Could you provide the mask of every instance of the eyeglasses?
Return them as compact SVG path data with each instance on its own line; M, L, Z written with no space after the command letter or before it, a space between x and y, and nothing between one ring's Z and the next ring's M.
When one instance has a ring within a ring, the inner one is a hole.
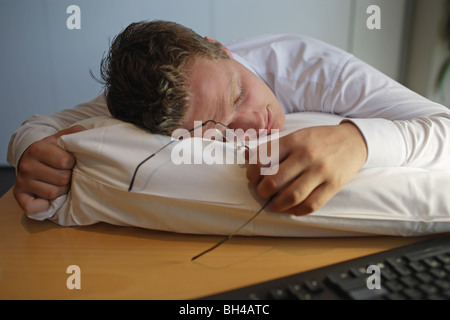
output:
M197 126L189 130L188 133L190 133L205 126L210 123L214 124L215 135L211 135L214 137L220 139L224 142L228 142L233 143L236 150L241 150L244 148L249 150L249 148L236 133L227 126L222 123L212 120L208 120ZM133 174L128 190L130 192L133 188L136 176L139 169L143 164L152 158L161 151L176 141L178 141L184 137L180 135L177 139L173 139L168 143L146 158L137 165Z
M193 128L188 131L190 133L205 126L210 123L214 123L214 128L216 135L214 135L215 138L222 139L223 142L229 142L234 144L235 150L240 150L245 149L249 150L249 148L237 134L227 126L222 123L212 120L208 120L197 126ZM207 253L215 249L224 243L229 240L234 236L242 229L253 220L265 209L272 199L271 197L252 217L245 222L238 228L216 244L210 248L193 257L191 261L195 260ZM181 136L176 139L172 139L171 141L143 160L137 165L134 171L128 190L130 192L132 191L136 176L139 169L143 164L152 158L161 151L176 141L178 141L183 137Z

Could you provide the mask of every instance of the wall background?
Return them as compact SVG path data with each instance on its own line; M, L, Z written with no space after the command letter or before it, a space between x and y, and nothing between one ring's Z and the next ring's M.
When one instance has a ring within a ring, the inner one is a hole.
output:
M431 96L429 85L432 74L408 72L411 46L422 48L421 54L413 65L413 70L420 70L418 64L430 69L430 64L438 62L446 53L444 49L435 54L433 48L440 45L434 34L438 31L441 18L437 19L444 11L438 8L447 0L246 0L1 0L0 5L0 165L7 165L6 156L9 138L19 125L34 114L50 114L91 99L101 93L101 86L90 77L89 70L98 75L99 63L108 46L108 41L133 21L160 19L176 21L193 29L203 36L208 35L224 43L258 34L287 32L304 34L318 38L349 51L404 84L413 83L416 91ZM69 30L65 24L70 15L65 11L69 5L78 5L81 10L81 30ZM365 24L370 14L365 12L370 5L378 5L381 10L381 30L369 30ZM418 18L424 25L431 18L434 27L424 30L416 26ZM416 9L419 5L421 11L431 6L433 10L424 17ZM423 36L412 38L413 31ZM420 45L427 40L427 47ZM426 54L434 56L428 59Z

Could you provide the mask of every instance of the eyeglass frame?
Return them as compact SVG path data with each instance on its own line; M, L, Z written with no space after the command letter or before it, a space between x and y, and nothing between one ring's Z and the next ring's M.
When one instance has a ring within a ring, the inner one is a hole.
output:
M137 173L137 172L142 165L168 146L174 142L179 140L182 136L180 136L176 139L172 140L149 156L140 162L136 167L129 185L128 192L132 190ZM220 122L213 120L208 120L199 125L187 131L190 133L196 130L205 126L210 123L214 123L216 130L218 125L223 127L227 130L232 130L228 126ZM226 138L226 134L219 130L216 131L221 134L223 139L229 142L233 143L236 149L244 148L249 149L249 148L242 140L238 135L235 135L235 138L239 140L241 144L238 146L235 141L236 140L231 141Z
M213 246L197 255L192 258L191 261L195 260L207 253L215 249L224 243L229 240L234 236L249 223L253 220L265 209L272 199L272 197L263 204L263 205L251 218L246 221L238 228L233 232L228 235L222 240L217 243ZM132 191L135 179L138 171L141 166L146 162L152 158L161 151L176 141L178 141L182 136L177 138L179 139L174 139L169 142L156 151L152 154L140 162L136 167L129 185L128 192ZM227 130L231 130L228 126L220 122L213 120L208 120L197 126L187 131L190 133L197 129L201 128L210 123L214 123L216 130L218 125L223 127ZM232 142L237 150L244 147L249 150L249 148L242 140L239 136L235 135L235 138L242 144L238 146L233 138L233 141L231 141L225 136L221 130L217 130L222 136L225 141Z

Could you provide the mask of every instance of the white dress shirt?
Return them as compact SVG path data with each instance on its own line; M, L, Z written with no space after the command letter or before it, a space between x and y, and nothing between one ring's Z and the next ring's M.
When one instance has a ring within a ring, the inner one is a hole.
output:
M346 52L323 42L303 36L302 35L266 35L240 41L228 46L236 60L244 65L264 80L273 91L287 113L309 111L336 114L347 117L359 128L365 139L368 149L368 156L365 167L406 166L427 166L450 158L450 110L413 92ZM110 115L103 94L93 100L70 109L46 116L35 116L28 120L15 132L11 138L8 150L8 162L16 167L22 154L30 144L68 127L79 121L92 117Z

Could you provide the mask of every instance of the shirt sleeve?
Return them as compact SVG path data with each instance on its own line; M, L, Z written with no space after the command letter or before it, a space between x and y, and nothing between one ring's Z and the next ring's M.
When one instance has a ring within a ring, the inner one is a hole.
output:
M16 168L22 154L32 143L54 134L73 125L79 121L98 116L106 116L110 115L104 95L103 94L88 102L83 103L71 109L64 110L51 115L36 115L24 122L21 127L16 130L10 139L8 147L7 160L10 164Z
M450 159L450 110L421 96L400 84L369 65L355 58L351 58L343 67L334 87L329 93L325 102L330 112L347 117L359 128L365 139L368 149L368 157L365 167L395 166L413 166L420 167L432 165L441 161L446 161Z

